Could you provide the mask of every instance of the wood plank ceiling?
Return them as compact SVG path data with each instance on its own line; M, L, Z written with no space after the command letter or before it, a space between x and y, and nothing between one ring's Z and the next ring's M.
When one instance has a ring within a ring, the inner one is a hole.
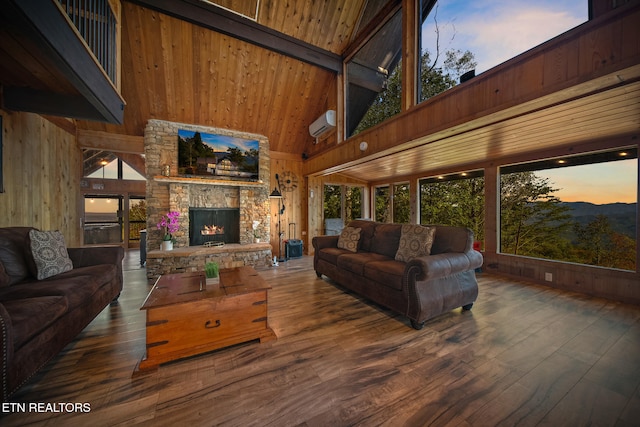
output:
M309 135L308 126L327 109L336 107L336 74L313 65L129 2L123 1L122 6L122 94L126 101L123 126L86 121L80 123L78 128L141 136L148 118L227 128L265 135L269 138L272 150L300 155L313 145L314 139ZM343 1L309 2L305 0L289 1L260 1L257 17L259 24L338 55L345 50L354 36L365 0L352 0L345 5ZM250 2L219 2L225 7L249 14L255 9Z
M226 128L265 135L269 138L272 151L290 153L299 159L303 153L319 153L307 126L327 109L336 108L338 88L336 74L323 68L141 6L131 1L122 2L122 94L127 103L122 126L86 121L78 122L78 129L108 132L123 135L141 136L148 119L156 119ZM358 179L372 182L417 174L423 171L468 164L481 159L494 159L509 153L518 153L600 138L628 135L640 131L640 89L637 82L612 92L596 94L559 105L549 105L525 116L518 115L473 129L466 127L447 129L416 141L371 153L344 167L331 168L325 172L340 172ZM338 55L348 51L360 28L389 2L381 0L328 0L323 2L262 0L216 0L220 5L254 19L258 24Z

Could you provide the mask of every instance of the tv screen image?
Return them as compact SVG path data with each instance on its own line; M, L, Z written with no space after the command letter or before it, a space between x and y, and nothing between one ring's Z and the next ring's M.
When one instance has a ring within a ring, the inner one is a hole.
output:
M191 177L196 176L214 179L253 181L259 180L259 141L223 135L206 133L180 129L178 133L178 175Z

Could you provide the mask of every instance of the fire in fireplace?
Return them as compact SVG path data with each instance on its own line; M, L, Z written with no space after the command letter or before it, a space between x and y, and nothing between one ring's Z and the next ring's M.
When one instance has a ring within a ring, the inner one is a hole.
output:
M191 246L202 245L208 242L225 243L239 243L240 239L239 220L239 209L235 208L189 208L189 243Z

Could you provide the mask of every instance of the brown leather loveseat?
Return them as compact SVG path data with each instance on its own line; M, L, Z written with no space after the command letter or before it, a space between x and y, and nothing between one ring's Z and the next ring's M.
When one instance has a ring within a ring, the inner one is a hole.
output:
M358 294L409 318L414 329L421 329L427 320L456 308L470 309L478 296L478 286L474 270L482 266L483 256L473 249L473 232L467 228L435 225L431 226L380 223L361 220L357 220L349 223L340 236L317 236L312 239L314 250L314 268L318 277L324 275Z
M120 247L95 247L63 249L64 244L56 246L40 236L50 237L52 232L40 232L30 227L0 228L0 350L2 356L0 402L5 402L34 374L78 335L102 310L119 296L123 285L122 262L125 251ZM57 265L46 264L53 259L61 261L63 272L56 272Z

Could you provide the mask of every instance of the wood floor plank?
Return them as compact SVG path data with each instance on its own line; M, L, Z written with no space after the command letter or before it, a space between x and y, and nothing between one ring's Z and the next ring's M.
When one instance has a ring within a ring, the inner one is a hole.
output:
M268 308L270 325L278 340L262 343L254 341L159 366L158 371L130 377L145 348L145 315L139 309L150 287L133 251L125 259L125 288L117 305L107 307L81 334L13 397L12 402L88 402L90 413L0 412L1 426L89 425L93 427L121 425L164 426L395 426L634 425L640 416L640 307L613 302L479 273L480 295L471 312L456 309L426 323L420 332L411 328L408 320L349 292L327 278L317 279L309 256L259 271L270 286Z

